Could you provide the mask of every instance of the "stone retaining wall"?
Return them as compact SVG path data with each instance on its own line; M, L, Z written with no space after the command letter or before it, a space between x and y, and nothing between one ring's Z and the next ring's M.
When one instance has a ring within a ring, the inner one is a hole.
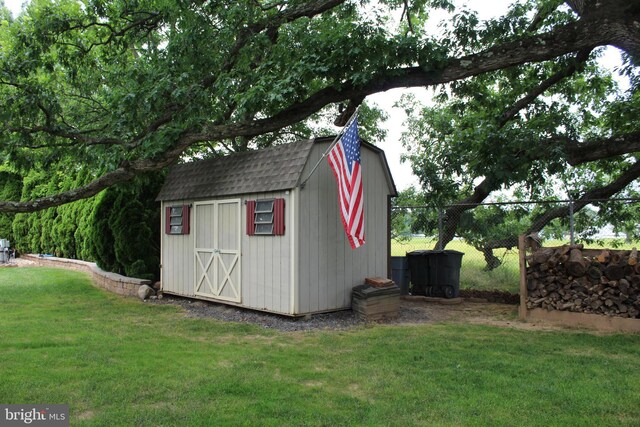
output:
M44 266L61 268L86 272L90 274L94 285L120 295L129 296L137 296L138 288L142 285L147 285L152 286L152 281L143 279L131 278L114 273L102 271L95 263L85 261L54 257L42 257L33 254L21 255L21 257L34 262L39 265Z

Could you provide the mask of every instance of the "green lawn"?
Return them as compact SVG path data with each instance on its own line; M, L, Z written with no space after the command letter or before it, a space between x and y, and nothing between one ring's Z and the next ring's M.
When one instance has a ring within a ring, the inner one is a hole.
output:
M261 329L256 326L186 318L175 306L144 304L134 299L124 299L92 287L86 274L43 268L0 269L0 403L65 403L71 406L71 425L126 426L197 426L228 425L267 426L424 425L529 426L640 425L640 335L599 336L578 332L536 332L459 324L429 324L413 326L369 326L350 330L283 333Z

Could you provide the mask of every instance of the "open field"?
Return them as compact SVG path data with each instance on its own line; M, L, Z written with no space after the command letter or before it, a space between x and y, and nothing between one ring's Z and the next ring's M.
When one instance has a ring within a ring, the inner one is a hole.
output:
M460 285L462 289L498 290L519 293L519 271L518 248L514 247L510 250L497 250L493 252L503 262L499 267L491 271L485 270L486 264L483 254L470 245L461 240L454 240L447 245L446 249L459 251L464 253L460 275ZM407 241L401 242L393 240L391 246L392 256L403 256L408 252L415 250L430 250L434 248L436 240L430 237L414 237ZM640 247L640 243L625 243L619 239L604 239L590 244L585 244L585 247L594 248L611 248L628 250L635 246ZM545 241L544 246L560 246L569 242L557 241Z
M374 325L338 331L276 332L252 325L188 318L176 306L144 304L134 299L125 299L94 288L83 273L41 268L0 268L0 403L68 403L71 409L71 425L113 426L308 425L326 426L345 425L640 425L640 382L636 381L640 366L640 335L595 335L574 331L540 332L456 323L419 324L398 326Z
M447 245L446 249L459 251L464 253L460 275L460 288L465 289L497 290L519 293L519 264L517 247L510 250L498 250L493 253L503 261L499 267L491 271L485 271L486 264L482 253L461 240L454 240ZM408 252L415 250L433 249L435 242L431 237L415 237L405 242L392 241L392 256L403 256Z

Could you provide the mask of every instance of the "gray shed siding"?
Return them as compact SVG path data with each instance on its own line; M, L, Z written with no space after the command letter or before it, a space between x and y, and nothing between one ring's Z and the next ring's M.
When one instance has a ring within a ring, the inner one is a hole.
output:
M241 288L241 301L237 304L245 307L292 315L291 284L292 267L291 262L291 238L293 231L289 191L278 192L242 195L240 204L241 252L240 266ZM191 228L189 235L167 235L162 228L162 271L161 275L163 290L168 293L191 297L203 298L195 294L196 275L195 277L196 264L195 253L198 225L194 220L195 210L193 207L190 212ZM246 200L285 198L285 221L286 231L284 236L246 236ZM165 224L165 206L188 204L196 205L215 200L226 200L234 197L224 197L219 199L205 200L186 200L162 202L162 224ZM200 232L204 230L207 235L209 226L198 220L201 225ZM198 235L198 240L206 242L209 240Z
M243 195L242 200L249 200L279 198L285 198L285 234L281 236L247 236L246 231L246 226L243 221L242 248L242 266L243 306L285 314L291 314L291 238L292 234L291 219L291 200L288 191L270 193ZM242 219L246 218L246 205L242 202Z
M363 146L361 152L365 214L365 245L355 250L351 249L343 229L339 214L336 182L326 159L322 162L304 188L299 191L298 270L298 313L319 312L351 307L351 290L355 286L363 283L366 277L387 276L387 231L388 197L391 192L385 173L386 167L383 163L379 154ZM329 145L315 143L301 177L306 177Z
M163 202L161 207L161 282L165 291L169 293L186 296L194 296L195 272L193 267L195 260L195 241L193 232L186 235L169 235L165 234L165 225L166 217L165 207L169 206L189 204L193 202L189 200L177 200L179 201ZM190 216L193 217L193 211Z

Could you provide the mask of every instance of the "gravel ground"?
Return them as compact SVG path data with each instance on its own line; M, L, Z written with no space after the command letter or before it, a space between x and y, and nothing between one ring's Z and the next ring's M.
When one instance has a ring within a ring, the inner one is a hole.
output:
M204 301L165 295L162 300L147 300L146 303L178 305L183 308L187 317L196 318L210 318L223 321L255 324L267 329L275 329L281 331L301 331L323 329L348 329L364 322L359 321L351 310L338 312L314 315L309 318L293 318L220 304Z
M222 321L249 323L265 328L288 332L295 331L323 330L342 330L370 324L387 324L391 325L408 324L433 323L447 321L470 323L477 323L510 326L515 322L517 312L517 305L491 303L484 301L474 302L462 299L452 300L445 300L443 304L434 299L419 297L401 300L401 307L399 315L396 319L373 322L368 322L360 319L350 310L321 314L316 314L308 317L294 318L229 306L223 304L165 295L162 300L147 300L148 304L170 304L179 306L183 308L187 317L196 318L210 318Z

